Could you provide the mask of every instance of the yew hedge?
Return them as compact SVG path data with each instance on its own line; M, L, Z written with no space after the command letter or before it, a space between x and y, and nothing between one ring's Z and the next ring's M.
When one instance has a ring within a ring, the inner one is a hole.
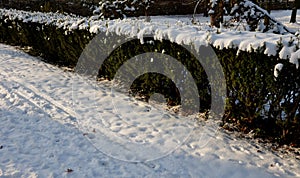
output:
M264 49L251 52L241 52L236 56L237 49L218 49L214 48L225 74L227 87L226 102L226 112L223 118L223 126L229 129L236 129L247 133L251 131L257 136L267 138L282 143L300 145L300 70L286 60L278 60L279 56L267 56L263 54ZM12 45L24 46L28 46L32 47L31 54L39 55L49 62L61 65L73 67L75 66L80 55L84 48L95 35L85 30L74 30L66 34L65 30L56 27L56 26L16 20L12 21L8 20L4 17L0 17L0 42ZM156 41L153 39L147 39L155 41L155 45L148 43L141 44L139 40L133 40L125 44L113 52L102 67L99 66L99 76L111 79L117 70L125 61L138 54L166 49L166 53L181 61L189 70L196 81L198 87L201 104L200 112L209 110L211 101L210 86L204 71L193 55L179 45L166 41ZM158 75L149 75L142 76L133 84L131 89L133 94L139 93L148 96L155 92L159 92L166 95L172 105L180 104L180 97L174 84L169 80ZM278 62L282 63L284 67L280 72L278 77L274 77L274 67Z

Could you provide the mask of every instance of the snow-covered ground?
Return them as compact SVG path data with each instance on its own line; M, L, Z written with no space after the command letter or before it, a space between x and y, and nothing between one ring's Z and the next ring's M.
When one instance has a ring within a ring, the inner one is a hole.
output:
M150 105L139 101L133 100L118 92L112 92L110 82L97 82L78 75L65 68L60 68L43 62L39 59L30 56L12 47L0 43L0 173L0 177L300 177L300 155L284 153L289 151L288 147L281 152L267 148L257 140L248 140L239 138L222 130L218 130L215 122L203 124L195 120L167 112L159 105ZM290 12L284 11L272 14L277 18L282 18L283 23L288 24L287 18L280 14L290 15ZM175 19L170 24L176 23L186 17L177 17L173 16L165 20ZM153 21L163 22L161 17L153 17ZM299 23L289 25L295 29L299 29ZM263 40L267 39L258 36Z
M281 22L289 28L295 30L295 31L300 30L300 10L297 11L297 23L289 23L290 18L291 14L291 10L274 10L269 14L277 20ZM173 16L155 16L151 17L151 20L154 22L161 22L163 18L171 24L175 24L176 22L181 21L186 23L191 24L192 15L180 15L176 16L172 15ZM203 17L203 15L201 14L196 14L194 19L203 25L206 25L210 23L210 17ZM230 18L225 16L225 19L229 19Z
M288 28L300 31L300 11L298 8L297 13L297 23L289 23L291 14L291 10L281 10L271 11L271 15L275 17L278 21L283 22L283 24L287 26Z
M222 131L217 132L215 127L205 126L206 137L200 138L203 132L202 127L197 127L187 139L169 153L163 154L160 158L150 161L130 162L130 157L125 161L113 158L114 153L121 154L114 157L119 158L123 154L118 152L127 146L119 143L120 148L113 146L117 140L111 140L112 145L105 144L99 147L91 140L98 131L83 132L77 121L84 114L102 115L98 120L107 121L106 127L112 133L121 135L125 138L147 138L151 142L160 131L159 123L156 131L152 125L144 125L144 130L138 130L134 128L128 128L122 120L117 120L119 115L112 107L109 87L102 86L97 88L97 95L103 98L99 101L101 114L92 109L84 111L74 105L74 83L85 89L86 80L70 71L47 64L12 47L0 44L0 122L0 177L7 177L277 177L300 176L300 160L291 156L285 157L281 154L268 151L254 140L250 141L236 138L232 135L227 134ZM135 121L136 127L148 117L147 112L152 109L157 110L153 113L162 113L163 111L141 102L135 101L135 105L131 106L135 111L131 116L141 116ZM184 124L180 122L174 126L172 138L182 138L186 132L175 132L183 129ZM167 148L168 137L161 137L160 140L163 150ZM121 103L128 98L119 94L113 101ZM119 107L120 113L129 113L128 107ZM170 114L165 120L171 119L175 117ZM96 125L87 121L88 126L92 127ZM145 152L145 157L149 158L148 154L154 154ZM84 105L90 101L83 101ZM165 125L163 119L160 124ZM148 135L143 137L143 133Z

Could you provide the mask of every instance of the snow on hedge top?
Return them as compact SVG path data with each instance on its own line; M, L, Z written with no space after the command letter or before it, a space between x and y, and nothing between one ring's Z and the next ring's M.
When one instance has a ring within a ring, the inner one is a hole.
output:
M238 53L241 51L247 51L249 52L263 49L264 54L270 56L274 56L278 55L280 59L289 59L289 61L299 67L300 51L299 47L300 35L291 35L293 34L282 35L270 33L253 32L243 31L237 31L230 29L213 29L207 26L197 26L189 24L177 22L178 23L168 21L166 18L155 22L146 22L143 20L135 19L113 20L100 20L96 15L89 18L71 15L55 13L27 12L27 11L0 9L0 18L12 20L17 20L25 22L33 22L48 25L53 25L64 29L67 33L77 29L82 30L87 30L91 33L110 32L120 35L124 35L132 37L136 37L142 40L144 35L154 35L154 38L159 40L164 39L168 39L179 44L194 45L196 51L202 45L207 45L209 44L217 48L234 48L238 49Z

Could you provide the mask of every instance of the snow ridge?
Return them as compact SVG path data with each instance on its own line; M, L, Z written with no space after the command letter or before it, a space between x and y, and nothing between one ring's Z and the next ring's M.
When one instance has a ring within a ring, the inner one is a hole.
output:
M300 39L299 35L288 34L284 35L278 34L242 31L238 31L230 29L226 29L222 28L222 30L211 28L207 28L200 26L178 23L169 23L163 19L157 22L146 22L140 19L107 20L103 20L98 16L93 16L89 18L66 14L52 13L31 12L9 9L11 10L0 9L0 16L12 21L17 20L27 23L28 22L33 22L48 25L53 25L66 30L66 35L76 29L85 30L95 34L103 32L108 33L114 33L131 37L135 37L141 39L146 35L154 35L154 38L159 40L166 38L175 43L189 45L193 45L197 51L200 45L207 45L209 44L217 48L234 48L238 49L238 54L241 51L245 51L250 52L264 49L264 54L271 56L277 56L278 54L279 59L286 59L298 67L299 65L300 54L299 43Z

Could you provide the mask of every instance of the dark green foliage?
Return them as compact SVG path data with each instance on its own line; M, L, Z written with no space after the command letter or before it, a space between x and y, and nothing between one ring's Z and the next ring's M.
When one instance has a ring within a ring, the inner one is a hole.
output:
M140 40L136 39L130 41L122 45L112 52L108 59L105 60L101 67L99 71L99 77L103 77L109 79L113 79L115 74L122 65L128 60L135 56L149 52L160 52L164 51L164 54L172 57L176 59L186 67L191 74L195 81L198 88L199 98L194 98L200 100L201 111L204 111L210 108L211 99L210 90L210 86L205 72L199 61L185 48L175 43L165 40L161 41L155 40L152 38L144 38L145 43L141 45ZM140 77L139 80L143 82L134 83L132 86L133 93L144 93L149 96L154 90L157 91L157 86L160 85L160 89L164 89L161 93L171 97L167 99L169 99L171 103L178 104L180 103L179 97L175 94L170 92L165 89L170 88L169 90L175 92L176 90L171 82L167 80L160 78L159 75L153 75L145 75ZM156 85L153 85L153 91L148 85L148 81L156 81L160 82ZM137 90L142 86L146 86L150 89L149 93L141 92L147 89ZM133 65L130 70L135 70ZM167 62L164 66L168 66ZM193 81L187 81L190 82L195 82ZM159 84L163 83L163 85Z
M181 100L180 93L175 83L164 75L157 73L147 73L143 75L142 75L135 80L132 84L130 89L133 96L139 95L145 97L146 101L148 101L151 95L155 93L159 93L163 95L167 100L168 105L172 106L179 105L181 104Z
M24 46L28 46L32 47L31 54L41 56L46 60L51 63L68 66L75 66L79 57L85 46L89 41L93 35L86 31L74 30L76 31L69 32L69 35L65 35L65 29L58 29L57 27L50 25L45 25L37 23L24 23L18 20L12 21L4 21L2 17L0 20L0 27L1 37L0 42L7 43L13 45Z
M225 74L227 87L226 106L226 112L223 118L224 123L232 123L241 131L245 132L254 131L257 136L266 138L283 143L292 143L300 147L300 70L286 60L278 60L278 56L267 56L263 54L264 48L254 52L241 52L236 56L237 49L214 49L222 66ZM24 23L20 21L4 21L2 16L0 20L0 41L8 44L33 47L32 52L43 57L49 62L70 66L75 66L81 53L84 48L94 36L87 31L83 30L75 30L66 35L64 30L53 26L49 26L35 23ZM99 70L99 77L113 79L116 72L123 63L128 60L137 55L149 52L161 52L164 50L166 55L169 55L181 62L190 72L197 84L199 97L201 104L200 110L204 111L210 108L210 104L212 100L210 90L210 85L207 79L207 75L199 62L190 52L183 47L165 40L163 41L156 41L151 38L145 38L145 43L140 45L140 40L133 40L124 44L111 53ZM163 93L173 104L177 104L181 102L176 87L172 81L158 74L147 74L139 77L131 86L132 94L141 94L149 97L153 93ZM279 62L283 64L283 68L276 79L274 76L274 66ZM209 64L210 59L205 59L204 62ZM154 41L148 44L147 41ZM132 68L128 71L136 69Z
M256 136L269 138L269 139L283 143L288 143L299 144L300 138L299 116L300 108L299 104L300 100L300 70L286 60L277 60L278 57L269 57L260 52L251 52L253 53L242 52L237 56L235 56L236 51L232 49L227 49L217 52L217 53L224 69L227 83L227 97L226 114L223 118L224 122L230 122L235 124L241 131L246 132L253 130L256 132ZM274 66L279 62L283 64L284 66L277 78L274 77Z

